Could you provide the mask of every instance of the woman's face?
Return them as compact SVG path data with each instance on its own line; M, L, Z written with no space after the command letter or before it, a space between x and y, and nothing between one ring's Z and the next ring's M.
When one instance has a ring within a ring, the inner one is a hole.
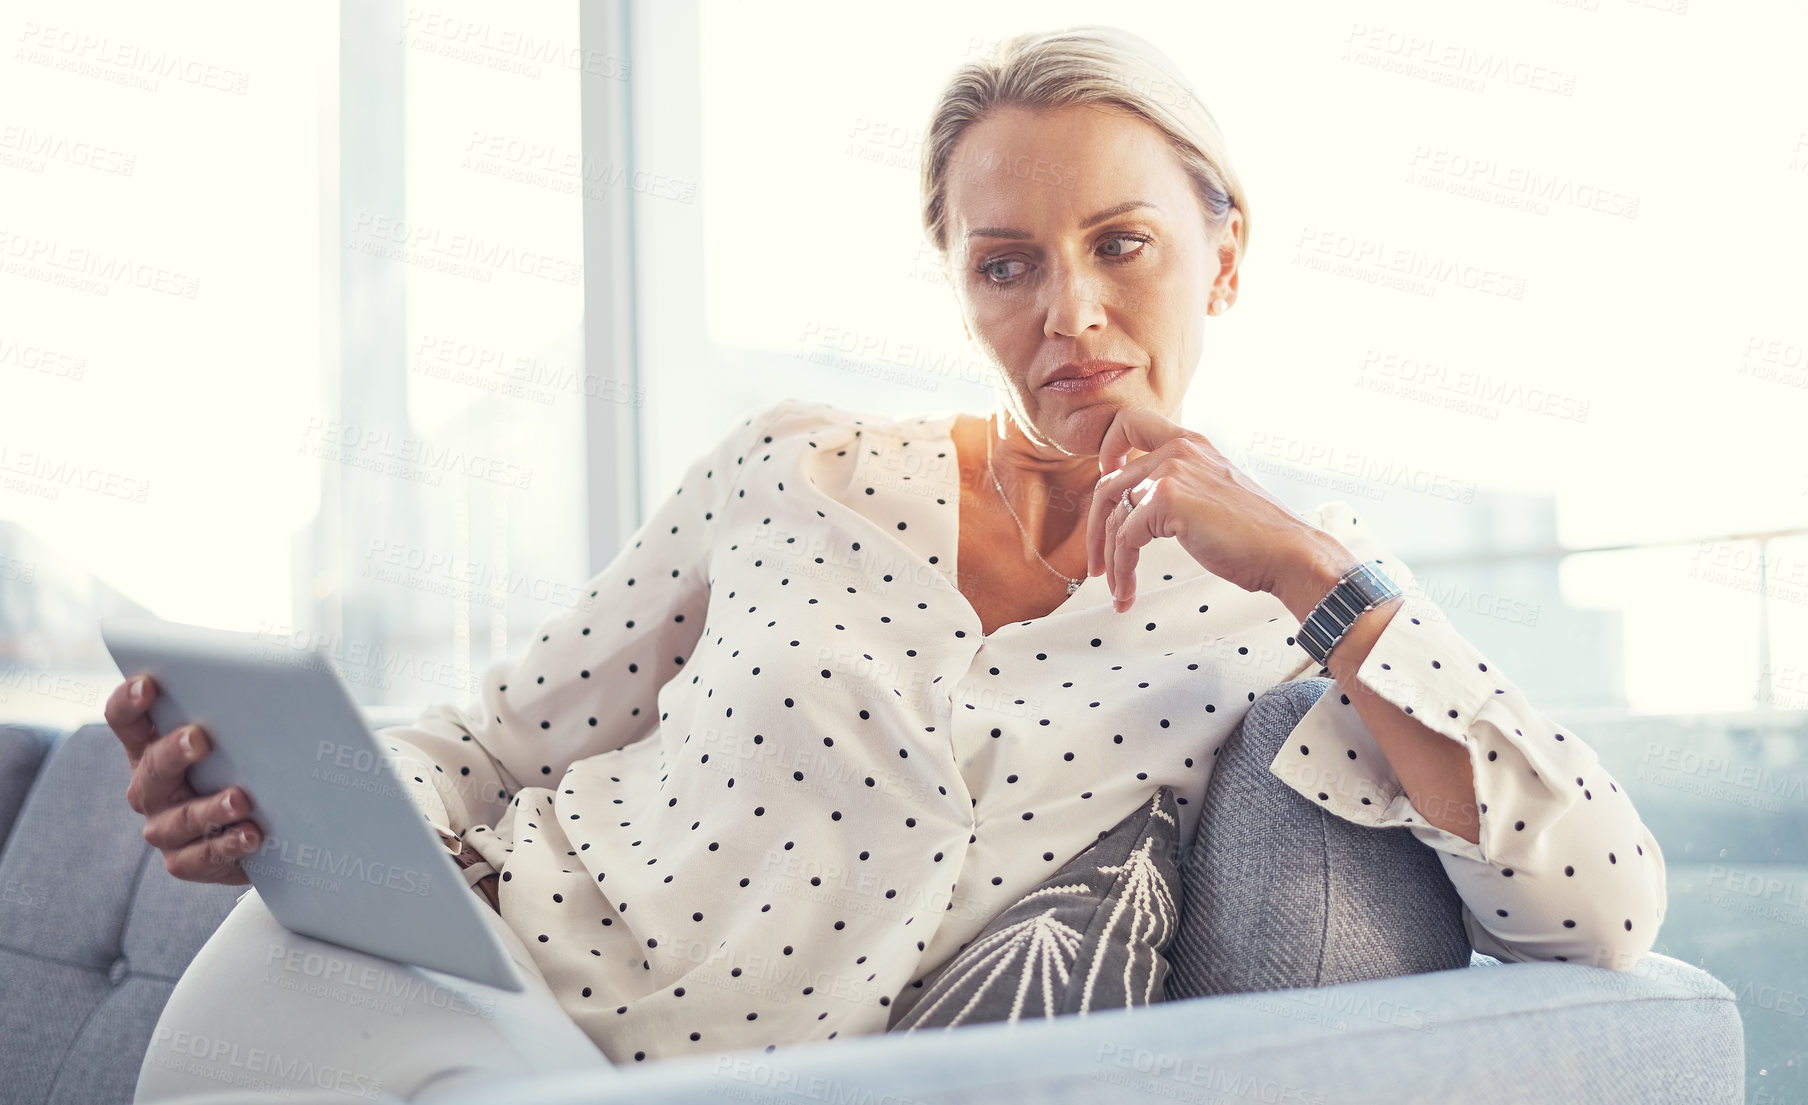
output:
M1203 324L1213 296L1234 298L1237 280L1236 232L1241 215L1236 211L1212 234L1191 183L1158 130L1141 119L1117 112L1077 106L1042 113L1011 107L996 110L967 129L952 155L947 186L948 268L968 333L1001 370L1001 386L1015 419L1034 443L1073 455L1096 454L1117 408L1134 405L1152 407L1175 420L1200 355ZM1128 367L1122 371L1105 370L1089 381L1056 382L1064 366L1096 359Z

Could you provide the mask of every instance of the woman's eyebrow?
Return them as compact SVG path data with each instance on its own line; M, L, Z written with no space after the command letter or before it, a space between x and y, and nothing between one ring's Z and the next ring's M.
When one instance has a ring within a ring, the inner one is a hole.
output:
M1130 200L1106 209L1091 216L1082 222L1081 229L1088 229L1113 217L1141 207L1146 207L1159 211L1159 206L1144 200ZM1022 240L1030 238L1034 235L1020 229L1007 227L981 227L970 231L967 236L969 240L982 237Z

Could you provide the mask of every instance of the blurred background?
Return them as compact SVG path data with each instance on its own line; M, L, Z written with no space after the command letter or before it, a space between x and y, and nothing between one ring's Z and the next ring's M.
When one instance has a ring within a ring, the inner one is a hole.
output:
M1666 850L1673 907L1656 949L1710 969L1741 996L1753 1101L1808 1101L1808 317L1808 81L1800 61L1808 10L1790 1L1550 0L1227 3L921 2L906 8L802 3L351 3L280 8L195 2L174 7L80 0L7 6L0 57L0 720L74 727L95 720L119 676L98 640L97 617L140 612L325 649L373 716L406 721L429 703L472 699L484 667L578 597L695 456L746 407L794 395L893 414L989 409L991 369L963 329L918 217L918 152L933 99L954 67L1019 31L1107 20L1167 49L1220 122L1249 195L1252 234L1236 309L1212 322L1184 418L1296 510L1340 498L1361 509L1462 632L1552 715L1586 737L1632 794Z

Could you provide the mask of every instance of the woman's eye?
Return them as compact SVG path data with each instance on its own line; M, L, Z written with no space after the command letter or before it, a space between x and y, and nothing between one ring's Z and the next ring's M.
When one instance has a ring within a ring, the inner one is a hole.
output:
M1024 262L1006 259L989 262L982 267L982 272L994 282L1004 282L1015 277L1016 273L999 274L999 268L1014 265L1022 265Z
M983 263L977 269L990 283L999 284L1012 282L1018 278L1026 267L1026 262L1014 259L1002 258ZM1115 260L1127 261L1139 255L1149 239L1139 235L1119 235L1106 240L1102 248L1107 256Z
M1114 243L1135 243L1134 250L1123 245L1116 251L1107 251L1107 256L1120 257L1134 256L1140 252L1147 240L1141 237L1129 236L1120 236L1107 240L1107 245Z

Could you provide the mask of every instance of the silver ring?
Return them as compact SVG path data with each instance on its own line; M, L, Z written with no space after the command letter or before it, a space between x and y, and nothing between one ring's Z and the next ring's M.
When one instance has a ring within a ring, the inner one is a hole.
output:
M1121 502L1127 514L1134 510L1134 506L1130 500L1129 489L1124 489L1121 495Z

